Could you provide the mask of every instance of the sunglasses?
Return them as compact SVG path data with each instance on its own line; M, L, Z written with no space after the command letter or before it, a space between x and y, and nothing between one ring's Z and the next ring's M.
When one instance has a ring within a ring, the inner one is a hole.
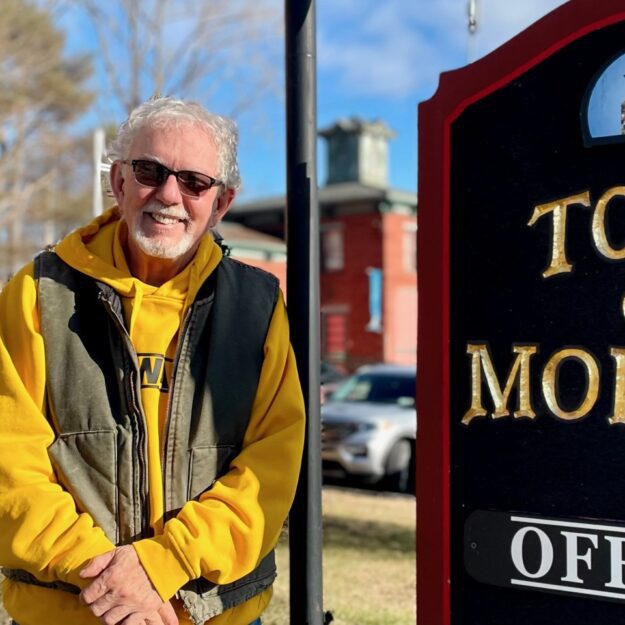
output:
M122 164L131 164L136 182L147 187L156 188L164 184L170 175L174 175L177 180L179 189L182 194L191 197L198 197L213 187L224 184L209 175L187 170L175 171L155 161L137 159L129 161L122 160Z

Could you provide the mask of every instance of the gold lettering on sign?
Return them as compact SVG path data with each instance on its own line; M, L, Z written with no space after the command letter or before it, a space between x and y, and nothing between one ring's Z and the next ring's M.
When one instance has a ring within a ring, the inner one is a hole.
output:
M587 191L581 193L551 202L535 206L533 214L528 223L528 226L533 226L540 217L547 214L553 214L553 225L551 259L550 264L542 274L546 278L561 273L572 272L573 266L568 260L566 254L566 220L568 207L574 205L590 206L590 193Z
M594 356L585 350L576 348L566 348L555 353L549 360L544 369L542 379L542 389L545 400L551 412L561 419L571 421L583 418L590 412L597 400L599 391L599 368ZM559 405L557 394L557 378L560 365L567 359L573 359L581 363L585 369L588 383L586 393L580 405L574 411L566 411Z
M615 377L614 394L613 415L607 419L610 424L625 423L625 349L621 348L610 348L610 355L614 358L616 367Z
M595 244L600 253L608 259L617 260L625 259L625 247L618 249L613 248L608 241L606 228L605 217L607 207L610 201L615 197L625 197L625 186L618 186L607 190L598 201L593 212L592 223L592 233Z
M469 424L475 417L484 416L488 414L482 403L482 370L495 407L491 416L495 419L511 415L507 406L510 394L518 379L518 408L514 413L515 418L524 417L535 418L537 414L532 410L530 388L530 357L537 352L537 345L513 345L513 353L517 355L510 369L503 392L496 374L488 348L487 344L474 344L468 343L466 352L472 356L471 374L472 392L471 406L462 418L462 423Z

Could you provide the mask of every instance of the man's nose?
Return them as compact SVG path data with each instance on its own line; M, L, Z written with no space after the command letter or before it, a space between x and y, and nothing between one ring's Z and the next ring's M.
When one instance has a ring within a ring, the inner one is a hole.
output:
M170 174L157 189L156 197L166 205L180 204L182 201L182 196L180 192L177 179L174 174Z

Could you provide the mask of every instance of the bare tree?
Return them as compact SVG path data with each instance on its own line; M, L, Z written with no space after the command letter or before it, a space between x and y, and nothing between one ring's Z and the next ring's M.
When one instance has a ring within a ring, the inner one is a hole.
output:
M3 16L0 22L0 274L7 274L32 250L26 240L38 227L50 221L56 209L70 193L70 189L60 187L59 178L63 162L62 151L67 149L68 140L62 132L90 103L91 95L81 86L90 73L90 65L87 56L67 57L63 54L64 37L54 26L49 16L27 0L3 0Z
M96 63L101 63L105 76L109 110L107 117L128 111L153 94L170 94L199 98L206 102L228 85L227 112L236 115L250 106L264 90L277 90L281 66L280 50L282 21L281 4L276 0L108 0L66 0L87 18L93 31L95 46L92 50Z

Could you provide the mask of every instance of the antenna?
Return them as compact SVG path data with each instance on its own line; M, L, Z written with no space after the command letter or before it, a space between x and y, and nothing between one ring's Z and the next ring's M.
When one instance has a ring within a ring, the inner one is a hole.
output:
M621 135L625 135L625 101L622 101L621 105L620 116L620 131ZM624 311L624 315L625 313L625 297L623 301ZM625 75L622 76L625 78Z

